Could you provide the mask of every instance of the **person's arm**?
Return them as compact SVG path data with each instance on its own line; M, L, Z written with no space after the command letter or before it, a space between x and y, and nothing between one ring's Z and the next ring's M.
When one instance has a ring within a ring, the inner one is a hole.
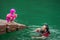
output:
M42 36L40 37L32 37L34 40L34 38L39 39L46 39L48 37Z
M36 32L40 32L41 29L39 28L35 29L37 30L33 30Z
M17 17L17 14L14 15Z
M38 39L46 39L48 37L43 36L41 37L35 37Z
M17 14L13 14L15 15L14 21L17 17Z

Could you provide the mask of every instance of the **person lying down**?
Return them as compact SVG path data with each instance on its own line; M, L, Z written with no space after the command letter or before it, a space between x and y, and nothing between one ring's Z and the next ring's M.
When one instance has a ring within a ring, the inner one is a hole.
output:
M37 36L34 36L31 38L36 39L45 39L49 37L50 33L49 28L47 24L45 24L41 27L43 28L38 28L35 30L34 31L39 33L41 35Z

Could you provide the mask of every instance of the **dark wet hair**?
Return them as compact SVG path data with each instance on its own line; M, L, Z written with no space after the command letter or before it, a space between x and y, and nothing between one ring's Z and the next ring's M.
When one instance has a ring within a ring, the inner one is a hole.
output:
M44 24L46 27L46 33L47 31L50 35L49 27L48 24Z

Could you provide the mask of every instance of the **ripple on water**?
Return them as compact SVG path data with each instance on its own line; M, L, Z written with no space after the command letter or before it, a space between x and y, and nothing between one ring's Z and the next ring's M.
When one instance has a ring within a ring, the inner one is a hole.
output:
M37 37L39 34L39 33L32 31L36 29L36 28L40 28L42 26L36 25L30 25L29 27L31 28L29 28L15 32L13 34L9 34L9 38L7 37L4 39L7 40L7 39L10 40L32 40L32 38L31 37L36 35ZM52 26L48 27L50 28L50 33L51 31L50 37L46 40L60 40L60 30L55 28ZM0 39L4 40L3 38L7 35L5 35L5 36ZM35 38L35 40L36 40L36 39Z

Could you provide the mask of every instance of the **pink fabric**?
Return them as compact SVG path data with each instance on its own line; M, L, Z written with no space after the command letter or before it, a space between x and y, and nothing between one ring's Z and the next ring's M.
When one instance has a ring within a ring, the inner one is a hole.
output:
M6 18L7 22L14 21L17 16L15 13L17 11L15 9L11 9L9 14L7 14Z
M49 33L47 32L42 34L44 35L42 36L48 37L49 35Z
M42 36L48 37L50 33L46 32L47 33L43 33ZM35 31L39 33L40 31L41 30L37 30Z
M7 22L12 21L14 21L17 16L15 15L17 14L11 15L13 14L8 14L6 18Z

